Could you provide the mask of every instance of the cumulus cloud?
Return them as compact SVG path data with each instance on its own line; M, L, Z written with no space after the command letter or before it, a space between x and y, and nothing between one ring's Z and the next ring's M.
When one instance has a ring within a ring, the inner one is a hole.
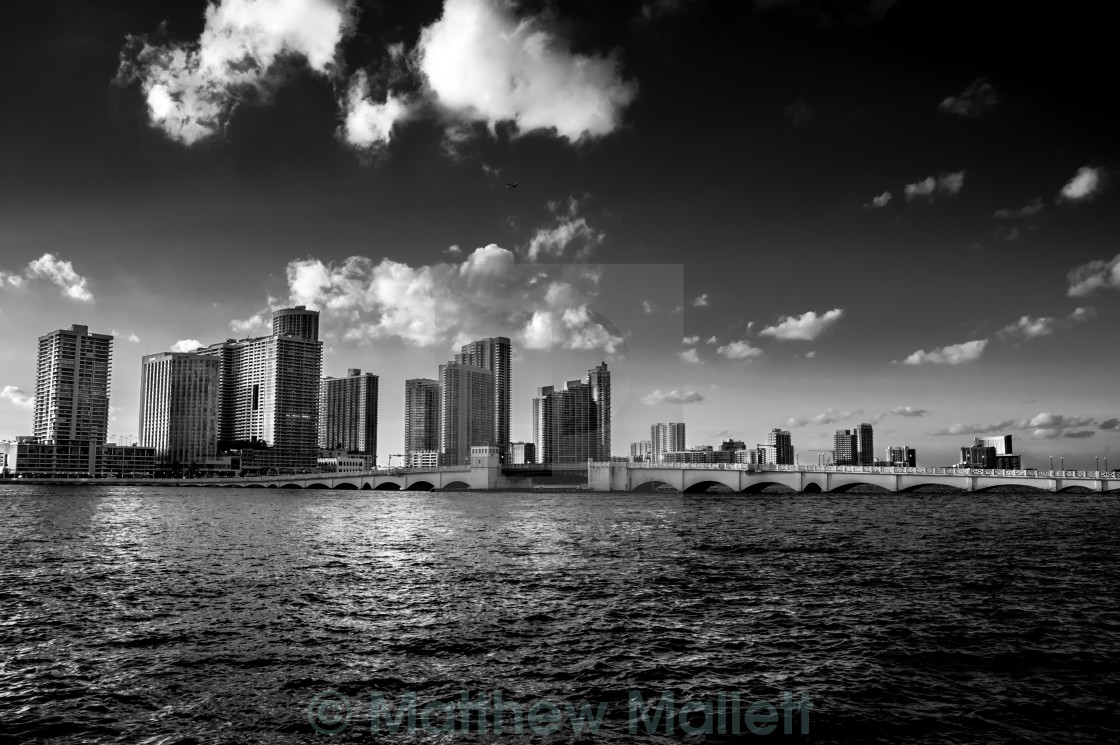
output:
M707 293L704 293L695 298L692 304L695 307L704 307L708 306L709 302L709 297Z
M593 250L604 241L606 234L590 225L586 217L580 215L580 202L574 197L570 197L565 206L555 201L548 204L555 220L552 225L538 230L531 238L526 249L526 256L531 261L537 261L546 257L564 257L569 248L574 248L571 258L585 260Z
M694 348L690 348L678 353L679 358L686 363L695 364L702 364L702 360L698 357L698 351Z
M844 313L842 309L836 308L819 316L813 311L809 311L799 316L788 316L781 318L777 324L763 329L759 334L785 340L814 340L840 320Z
M698 402L704 400L703 396L697 392L693 391L683 392L685 391L674 390L663 392L660 390L656 390L641 399L644 405L673 404L684 404Z
M115 329L111 329L110 335L134 343L140 343L140 338L134 333L123 334Z
M862 410L848 411L837 411L830 408L827 411L810 418L804 418L794 417L787 420L786 425L792 428L797 428L809 425L827 425L849 420L862 414Z
M864 206L870 209L881 208L887 206L892 199L892 195L890 191L885 191L874 198L867 204Z
M700 342L700 336L690 336L682 338L683 344L688 345L694 345Z
M903 364L911 365L932 364L941 364L956 365L974 361L980 358L989 340L974 340L965 343L947 346L929 351L920 350L913 353L904 360Z
M730 343L717 347L717 353L734 360L755 358L764 355L763 350L752 346L745 340L728 342Z
M364 71L360 71L351 78L344 102L344 110L341 134L346 143L366 152L377 152L389 144L395 124L407 119L412 114L412 106L403 98L390 93L382 103L371 98L369 78Z
M23 287L24 279L21 275L10 273L0 270L0 290L5 286L16 287Z
M914 417L922 417L929 414L928 410L911 406L902 406L900 407L895 407L887 413L891 415L913 418Z
M181 353L184 352L193 352L197 349L206 345L195 339L183 339L172 344L169 351Z
M377 263L367 257L355 256L340 262L325 263L315 257L293 261L287 267L289 302L329 312L346 323L345 338L358 341L397 338L410 345L428 347L468 337L503 335L515 338L527 349L597 349L612 354L620 349L624 339L612 324L590 308L597 296L598 273L587 265L516 265L513 252L493 244L473 250L462 262L415 266L385 259Z
M0 398L8 399L13 405L23 408L32 408L34 404L34 397L25 393L21 388L10 385L5 385L0 391Z
M86 302L92 302L95 298L88 289L86 278L78 274L74 269L70 261L60 259L50 253L46 253L42 256L30 262L24 272L24 277L28 279L45 279L51 281L62 289L63 296L76 300Z
M994 86L989 83L985 76L971 81L960 94L943 99L938 108L943 112L966 117L979 117L994 110L998 104L998 95Z
M647 300L642 300L642 309L643 313L647 314L651 314L655 311L655 306L651 302Z
M353 0L219 0L207 6L203 32L197 41L153 43L146 37L131 37L123 53L117 79L122 83L138 82L145 95L150 121L172 139L190 145L223 131L237 105L245 100L266 98L284 77L282 61L291 58L302 60L313 72L329 76L336 74L339 46L353 25Z
M422 31L415 57L429 94L441 107L462 120L487 123L492 132L499 122L511 122L519 132L550 130L571 142L612 133L620 124L623 110L637 97L637 86L622 79L616 54L604 56L575 54L540 16L515 17L511 5L501 0L445 0L442 17Z
M713 335L707 339L705 343L709 345L711 345L718 344L718 340L719 341L717 337Z
M1068 316L1069 320L1074 321L1085 321L1094 317L1097 313L1096 309L1091 307L1077 307Z
M1084 297L1103 289L1120 289L1120 254L1109 261L1099 260L1092 261L1077 267L1070 271L1067 278L1069 283L1068 295L1072 297Z
M936 177L929 176L922 180L905 186L904 192L908 201L921 198L933 201L936 195L945 195L952 196L958 194L963 187L966 172L962 171L943 173Z
M1054 330L1055 319L1051 317L1032 318L1024 314L1018 321L1004 328L999 332L1004 336L1020 336L1027 339L1031 339L1051 334Z
M810 351L805 354L806 359L811 359L815 358L816 354L816 352L814 351Z
M978 435L997 433L1015 426L1015 420L1004 420L986 424L958 423L954 424L947 428L937 429L927 432L928 435L939 436Z
M1088 166L1080 167L1077 172L1065 186L1060 191L1059 198L1067 201L1076 202L1088 200L1097 194L1103 186L1103 174L1102 169Z
M1007 208L998 210L993 214L993 217L1012 220L1017 219L1023 219L1033 217L1041 213L1044 209L1044 205L1041 198L1036 198L1022 208L1014 209Z

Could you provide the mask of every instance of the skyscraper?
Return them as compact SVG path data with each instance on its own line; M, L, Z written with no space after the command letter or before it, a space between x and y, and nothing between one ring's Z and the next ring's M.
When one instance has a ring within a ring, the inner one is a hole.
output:
M855 459L856 465L867 466L873 466L875 463L874 446L874 435L872 425L868 423L860 423L854 433L857 440L857 451Z
M371 373L362 373L360 369L349 369L345 378L324 377L321 383L319 421L319 447L327 449L341 449L350 454L370 455L376 465L379 378Z
M538 463L577 463L589 460L604 462L610 459L610 376L605 363L589 370L586 382L577 380L569 381L560 389L550 386L538 388L538 396L533 399L533 433Z
M144 356L142 360L139 426L139 439L142 446L154 448L155 463L188 465L203 462L216 456L218 440L219 372L220 361L217 357L186 353L165 352Z
M891 446L886 449L886 462L891 465L901 467L908 467L912 468L916 467L916 453L915 449L908 446Z
M649 439L630 443L630 460L634 462L647 462L651 460L652 456L652 443Z
M857 464L859 446L858 441L858 435L849 430L836 430L834 437L834 450L833 461L836 466L849 466Z
M486 369L453 361L439 366L440 396L440 436L439 447L445 465L460 465L468 463L472 445L494 445L494 375Z
M40 442L62 443L79 442L101 445L106 442L109 416L109 393L113 335L89 333L87 326L74 324L69 330L57 330L40 337L37 363L33 431Z
M272 335L253 339L229 340L198 350L198 354L218 357L220 386L219 407L219 438L225 447L253 441L266 443L271 447L255 454L255 464L286 469L317 468L319 435L319 408L321 388L322 343L310 335L317 333L317 312L298 308L274 311Z
M776 428L768 432L767 446L774 447L774 462L779 465L793 465L795 460L795 455L790 432Z
M493 424L493 443L499 447L503 458L508 457L510 438L511 389L511 343L508 337L492 337L474 341L462 346L459 354L455 356L455 361L487 370L493 374L494 381Z
M440 382L432 379L410 379L405 381L404 452L407 464L411 455L415 453L439 451L440 447Z
M655 463L662 463L662 454L666 452L680 452L686 450L685 423L673 423L659 423L651 426L651 461Z
M1008 455L1013 453L1012 440L1012 435L1001 435L1003 436L976 438L976 444L979 446L995 448L996 455Z

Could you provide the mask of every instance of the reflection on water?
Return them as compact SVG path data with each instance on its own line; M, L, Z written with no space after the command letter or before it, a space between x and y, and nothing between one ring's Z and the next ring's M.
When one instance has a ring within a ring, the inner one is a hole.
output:
M628 691L674 691L678 701L713 701L720 691L741 691L745 700L779 700L782 691L808 692L814 704L810 740L822 742L1107 742L1120 736L1111 708L1119 690L1120 619L1114 594L1120 553L1120 509L1116 495L982 495L978 496L370 493L308 491L47 487L0 487L0 741L118 742L326 742L307 720L308 702L326 688L362 702L339 742L369 740L369 696L378 691L392 701L413 690L421 701L458 701L461 692L502 692L506 701L608 704L600 741L645 743L660 738L627 731ZM570 729L554 739L572 742Z

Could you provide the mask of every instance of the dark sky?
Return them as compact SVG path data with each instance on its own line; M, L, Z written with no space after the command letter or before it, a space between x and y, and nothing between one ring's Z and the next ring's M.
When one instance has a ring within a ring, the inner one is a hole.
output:
M497 3L488 1L223 0L206 21L207 2L74 2L36 2L5 28L0 138L0 314L5 350L0 366L0 437L28 431L36 337L74 322L117 333L113 432L135 433L139 357L187 340L210 341L264 330L251 322L271 306L303 301L322 309L328 375L357 366L382 375L382 456L398 451L404 378L433 375L458 336L513 335L521 358L515 371L514 437L529 438L529 398L536 387L579 377L602 358L631 394L616 411L615 452L659 421L686 420L691 444L713 443L726 434L757 443L772 426L791 426L804 462L840 427L874 419L881 444L914 444L924 465L949 464L974 432L1013 433L1035 466L1052 454L1085 466L1117 445L1114 329L1120 285L1113 66L1107 8L1103 3L836 2L660 0ZM173 75L180 93L202 78L217 115L193 141L152 108L171 55L232 49L252 52L205 77L197 66ZM387 93L403 104L396 116L384 117ZM356 110L370 133L346 126ZM123 58L138 75L117 81ZM462 18L484 19L472 33Z

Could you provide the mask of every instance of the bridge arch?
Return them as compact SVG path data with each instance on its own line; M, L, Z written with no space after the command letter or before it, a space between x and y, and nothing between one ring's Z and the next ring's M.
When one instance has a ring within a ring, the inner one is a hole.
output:
M434 484L428 481L420 480L407 485L406 490L411 491L430 491L434 488Z
M1066 486L1057 491L1060 493L1071 493L1080 494L1093 493L1093 490L1083 485L1072 485L1070 486Z
M316 482L308 485L304 488L311 489L328 489L332 488L328 485L320 482Z
M362 484L361 489L364 490L371 490L375 487L369 482L367 481Z
M668 487L675 490L676 488L674 485L659 479L654 479L631 487L630 491L637 492L647 493L656 491L660 487Z
M940 483L919 483L905 486L899 490L899 493L921 494L952 493L964 493L968 490L962 487Z
M300 489L304 487L300 484L294 483L286 483L282 485L281 484L280 488L287 489Z
M806 484L805 485L802 493L813 494L818 494L823 492L822 488L817 482L813 481Z
M444 490L457 489L471 489L470 484L464 481L460 480L456 480L446 484L443 488Z
M742 490L745 493L762 493L768 490L773 493L793 493L797 491L785 483L773 481L765 481L751 484Z
M335 485L334 489L349 490L356 490L360 488L352 482L344 481Z
M398 491L402 488L400 484L392 481L385 481L375 486L374 489L379 490L387 490Z
M831 493L847 493L855 490L859 490L863 493L890 493L891 490L879 484L854 481L836 485L828 491Z
M704 493L714 486L718 486L728 488L734 488L718 480L704 480L702 481L698 481L687 486L683 491L686 493Z

